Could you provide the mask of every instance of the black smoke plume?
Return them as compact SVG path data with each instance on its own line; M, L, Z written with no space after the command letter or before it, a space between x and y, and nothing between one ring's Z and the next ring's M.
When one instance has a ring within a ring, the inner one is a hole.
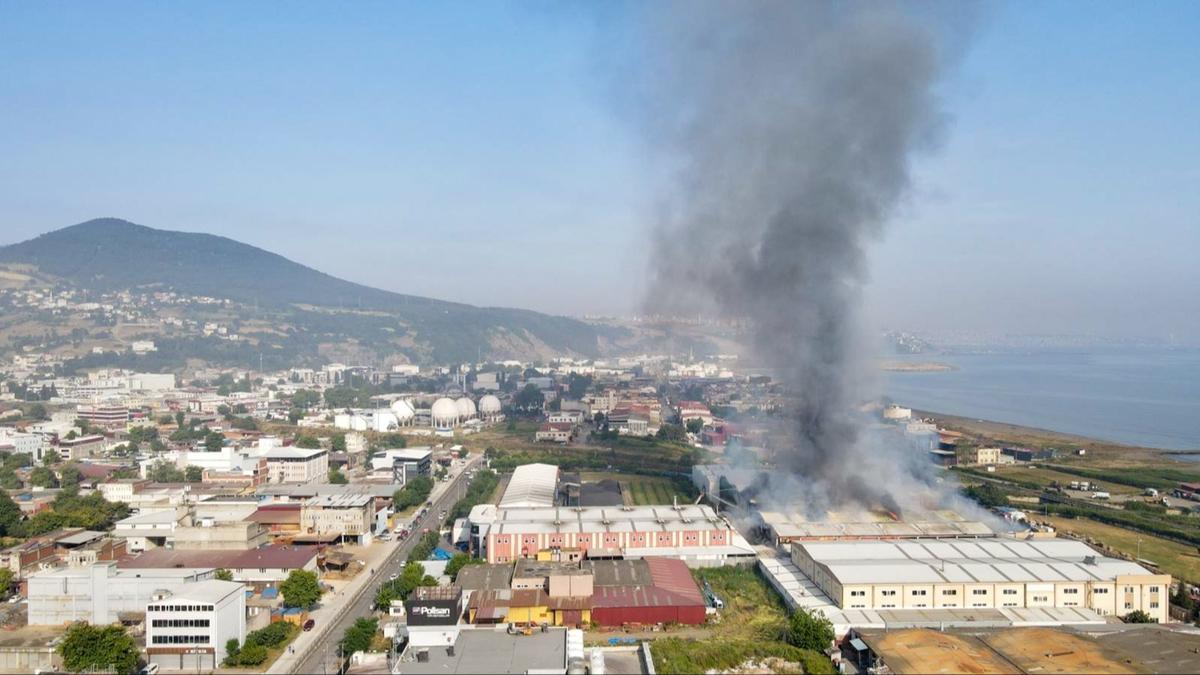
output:
M799 501L899 506L891 495L903 482L912 462L887 456L891 450L865 439L857 408L868 394L859 386L865 371L857 328L861 289L866 277L865 252L910 186L910 158L936 138L941 119L935 89L945 65L936 29L928 20L929 9L881 3L789 1L716 2L685 0L648 3L637 41L642 59L630 89L646 137L672 159L670 191L654 241L649 309L667 313L709 311L746 321L752 353L786 383L796 398L794 449L776 457Z

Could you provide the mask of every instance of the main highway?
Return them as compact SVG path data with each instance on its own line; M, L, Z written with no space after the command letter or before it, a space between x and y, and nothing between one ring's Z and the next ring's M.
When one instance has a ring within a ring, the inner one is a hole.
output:
M370 616L373 611L373 602L379 587L393 574L398 574L403 567L411 550L420 539L422 529L427 528L436 532L443 522L438 513L444 509L448 512L455 503L465 496L469 481L467 474L477 466L483 455L475 455L459 468L458 472L434 499L434 503L425 516L414 522L408 537L397 545L392 552L375 571L375 575L350 598L337 600L337 604L347 606L349 610L336 614L333 623L314 627L319 632L316 639L305 645L297 655L289 655L290 667L281 672L300 673L337 673L339 669L338 645L346 630L358 618Z

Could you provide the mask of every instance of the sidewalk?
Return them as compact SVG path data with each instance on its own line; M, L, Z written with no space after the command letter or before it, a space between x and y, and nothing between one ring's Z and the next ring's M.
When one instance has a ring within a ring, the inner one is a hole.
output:
M360 598L364 589L374 588L376 582L386 579L388 559L402 547L410 545L420 537L415 534L402 541L381 542L377 540L367 549L363 569L353 579L324 582L335 589L322 596L320 607L308 614L316 622L312 631L300 633L291 645L292 649L282 653L266 672L271 673L291 673L309 656L309 650L323 641L330 629L335 628L345 611L350 611ZM468 458L468 463L460 468L450 481L435 483L429 498L435 505L432 516L436 518L437 503L447 491L455 487L462 473L477 466L482 459L482 454ZM330 640L334 643L341 639L341 635L329 635ZM375 574L369 573L373 567Z

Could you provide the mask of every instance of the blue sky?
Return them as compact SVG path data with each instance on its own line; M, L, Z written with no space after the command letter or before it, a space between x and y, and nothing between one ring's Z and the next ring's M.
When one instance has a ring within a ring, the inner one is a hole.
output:
M637 304L661 158L651 156L607 100L620 81L608 69L626 17L620 6L606 5L600 22L583 5L511 4L24 3L0 0L0 243L14 242L95 216L117 216L155 227L219 233L269 249L339 276L390 289L481 304L511 305L572 314L627 311ZM993 5L963 60L942 87L949 123L941 148L915 161L913 192L872 252L871 314L893 327L1200 337L1200 88L1194 70L1200 59L1200 3L1014 2Z

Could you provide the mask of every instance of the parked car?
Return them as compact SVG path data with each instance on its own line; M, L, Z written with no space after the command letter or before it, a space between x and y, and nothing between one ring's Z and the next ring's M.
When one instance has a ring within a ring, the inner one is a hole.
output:
M303 631L307 632L312 630L315 625L315 619L309 619L305 621L302 627Z

